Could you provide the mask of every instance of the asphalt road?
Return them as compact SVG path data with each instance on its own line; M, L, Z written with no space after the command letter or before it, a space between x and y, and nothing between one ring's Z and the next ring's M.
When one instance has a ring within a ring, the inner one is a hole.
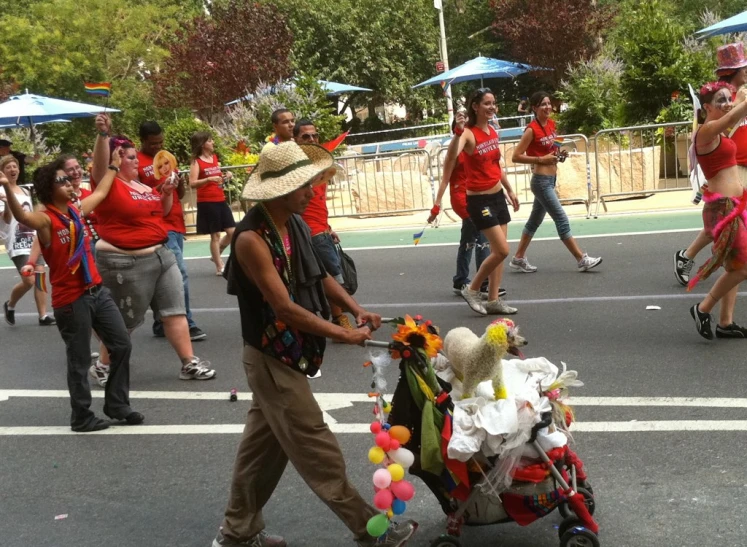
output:
M747 375L743 374L745 343L740 341L705 341L697 335L687 309L699 299L674 283L671 253L689 242L693 233L651 234L580 239L588 253L605 257L599 270L581 275L559 241L536 241L530 249L529 260L540 268L536 274L507 273L503 284L509 291L508 301L520 309L515 319L530 343L525 352L577 370L585 386L576 390L579 427L573 438L594 486L602 546L745 546L741 501L747 481L742 444L747 438ZM132 382L133 407L145 414L148 429L112 428L104 435L67 435L69 406L65 390L64 347L55 328L37 326L30 297L20 303L17 327L0 326L0 545L67 546L209 546L222 518L238 436L247 409L246 384L240 364L240 330L236 304L207 259L189 260L194 316L209 338L195 344L195 353L212 361L219 375L210 382L185 382L178 380L178 362L168 344L143 327L133 334ZM446 331L460 325L480 332L487 323L451 292L455 246L416 247L350 251L360 270L359 301L383 315L422 314ZM338 435L352 479L366 498L372 498L371 465L365 457L373 439L362 431L370 420L371 404L364 399L370 383L366 349L329 344L322 378L312 382ZM264 513L269 530L283 534L291 546L353 545L349 532L289 468ZM558 513L523 528L513 524L465 529L465 546L557 546ZM421 524L410 546L426 546L444 530L444 517L430 492L415 478L416 496L405 514ZM14 271L0 269L0 294L6 295L14 282ZM229 390L236 387L243 399L236 403L228 402ZM738 303L737 320L747 324L747 314ZM694 292L706 293L711 279ZM97 398L93 406L100 412L102 400Z

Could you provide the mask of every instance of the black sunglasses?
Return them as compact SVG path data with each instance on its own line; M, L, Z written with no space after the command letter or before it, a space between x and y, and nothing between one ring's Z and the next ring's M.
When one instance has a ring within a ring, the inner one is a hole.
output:
M71 177L67 176L61 176L56 178L54 182L56 185L63 186L72 181Z
M317 133L307 133L302 135L301 134L301 139L304 140L313 140L318 141L319 139L319 134Z

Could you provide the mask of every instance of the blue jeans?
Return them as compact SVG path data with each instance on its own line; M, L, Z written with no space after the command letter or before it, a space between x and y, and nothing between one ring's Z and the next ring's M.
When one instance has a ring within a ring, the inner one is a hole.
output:
M490 247L486 237L482 232L478 231L473 222L470 218L464 218L462 222L461 234L456 263L456 274L453 278L453 286L460 289L462 285L470 284L469 274L471 257L474 249L476 270L477 270L490 253Z
M189 300L189 291L188 274L184 262L183 256L184 236L180 232L168 231L168 239L165 246L173 252L176 258L178 268L181 274L184 288L184 294L186 314L189 328L195 327L196 325L192 318ZM158 311L154 309L154 315L155 319L153 325L153 333L157 335L163 335L163 324L158 315Z
M328 274L335 279L338 283L343 284L344 280L342 276L342 272L340 258L336 246L330 233L328 232L323 232L312 237L312 243L314 248L321 259Z
M532 175L530 187L534 195L534 200L532 210L523 230L523 234L533 237L539 227L543 221L546 213L550 215L555 224L557 232L561 240L566 240L572 237L569 220L563 209L555 190L557 176L539 175Z

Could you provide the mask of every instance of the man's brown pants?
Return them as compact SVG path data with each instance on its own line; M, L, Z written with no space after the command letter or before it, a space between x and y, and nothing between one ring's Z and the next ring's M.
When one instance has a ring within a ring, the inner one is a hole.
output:
M265 528L261 511L276 487L289 460L312 490L343 522L353 533L356 539L367 538L366 523L377 511L367 504L348 480L345 463L337 439L324 422L322 412L312 393L307 377L250 346L244 345L243 363L253 398L236 458L229 501L223 524L223 536L232 541L246 541Z

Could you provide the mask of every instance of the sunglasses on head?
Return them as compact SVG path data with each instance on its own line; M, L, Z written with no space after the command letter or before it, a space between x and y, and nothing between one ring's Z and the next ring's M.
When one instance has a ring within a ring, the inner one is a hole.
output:
M302 135L301 134L301 139L306 141L311 140L319 141L319 134L317 133L307 133Z
M71 177L67 176L59 176L61 177L56 177L55 181L54 181L56 185L62 186L67 184L67 183L71 182Z

